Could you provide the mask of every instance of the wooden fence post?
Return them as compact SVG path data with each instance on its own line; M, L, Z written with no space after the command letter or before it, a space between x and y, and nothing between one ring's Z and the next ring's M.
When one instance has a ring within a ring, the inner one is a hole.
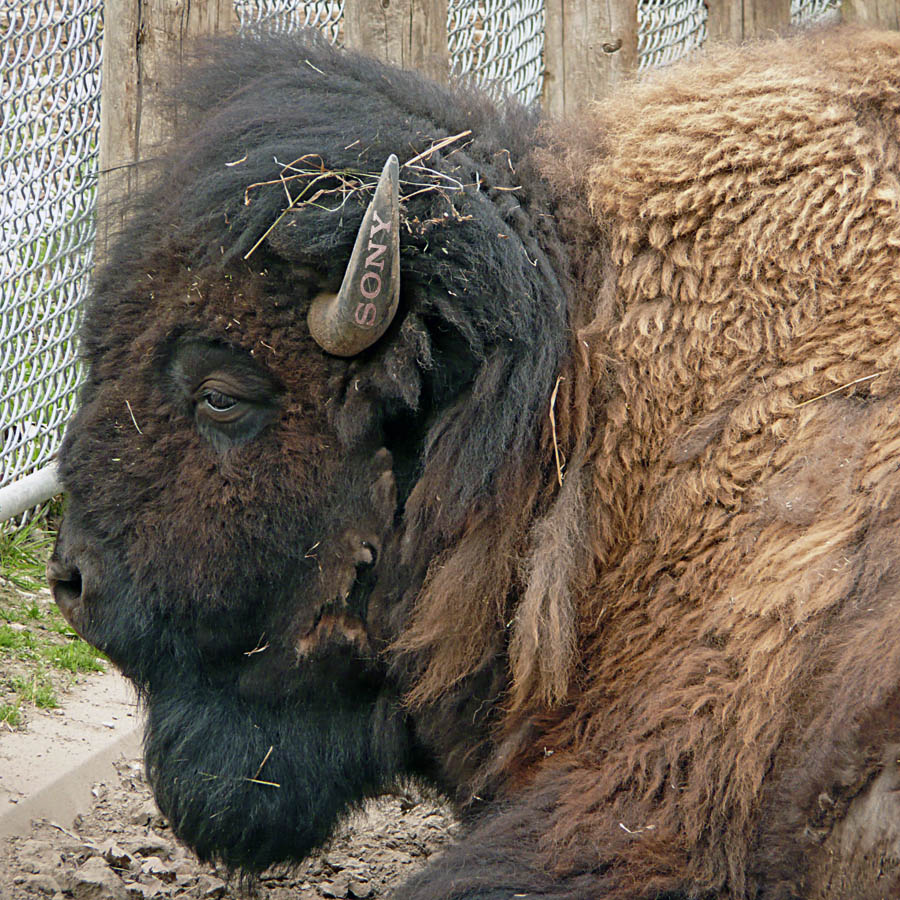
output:
M415 69L439 81L446 81L449 74L449 56L447 34L447 0L345 0L344 13L344 33L346 46L405 69Z
M543 93L543 107L553 116L575 111L587 101L604 95L637 67L637 0L607 0L601 3L594 0L545 0L545 75Z
M900 30L900 0L843 0L841 9L843 21L896 30Z
M748 39L782 33L790 26L790 0L707 0L708 12L708 40L739 42Z
M233 32L237 23L232 0L106 0L104 17L101 120L99 144L100 170L98 198L99 222L95 254L102 259L106 254L110 238L122 224L121 210L118 204L140 186L148 170L141 162L152 158L171 127L160 102L162 89L180 69L186 44L199 36Z

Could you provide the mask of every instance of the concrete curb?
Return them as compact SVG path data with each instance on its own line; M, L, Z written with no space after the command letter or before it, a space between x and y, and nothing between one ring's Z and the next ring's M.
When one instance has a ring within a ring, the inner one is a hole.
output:
M113 763L120 758L131 758L141 756L142 725L138 725L111 744L93 754L48 785L16 804L14 808L0 814L0 841L18 835L25 835L30 831L32 819L45 818L67 826L76 815L89 809L92 799L91 789L94 784L113 775Z

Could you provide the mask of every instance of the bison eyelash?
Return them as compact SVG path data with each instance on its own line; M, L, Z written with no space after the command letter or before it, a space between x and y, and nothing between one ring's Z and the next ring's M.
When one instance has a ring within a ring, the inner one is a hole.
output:
M219 391L213 390L208 390L203 393L201 400L212 410L216 412L228 412L238 405L240 401L234 397Z

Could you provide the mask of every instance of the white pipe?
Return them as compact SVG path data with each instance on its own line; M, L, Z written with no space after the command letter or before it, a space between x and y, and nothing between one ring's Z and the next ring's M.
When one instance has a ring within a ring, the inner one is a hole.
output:
M52 462L42 468L0 488L0 522L14 517L51 498L63 490L55 462Z

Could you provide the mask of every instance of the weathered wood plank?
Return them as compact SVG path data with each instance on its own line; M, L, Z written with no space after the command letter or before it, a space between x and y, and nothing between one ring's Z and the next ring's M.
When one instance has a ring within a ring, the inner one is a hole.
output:
M446 81L449 74L449 57L447 37L447 0L346 0L344 10L344 25L345 45L379 59L407 69L415 69L439 81Z
M708 17L707 26L708 42L718 41L741 42L744 37L744 0L707 0Z
M842 7L842 16L844 21L896 30L900 30L900 0L843 0Z
M547 0L545 8L545 77L543 95L544 108L554 116L573 112L591 100L603 96L635 70L637 63L637 0Z
M747 39L771 36L784 33L790 25L790 0L707 0L708 8L708 20L707 25L709 41L728 41L738 43Z
M743 9L744 32L743 39L771 36L784 33L790 25L790 0L744 0Z
M181 68L188 43L197 37L232 32L237 23L232 0L107 0L105 9L100 134L99 138L100 176L98 201L100 216L95 252L100 259L104 256L111 236L122 224L128 198L145 180L149 164L174 125L161 102L163 89Z

